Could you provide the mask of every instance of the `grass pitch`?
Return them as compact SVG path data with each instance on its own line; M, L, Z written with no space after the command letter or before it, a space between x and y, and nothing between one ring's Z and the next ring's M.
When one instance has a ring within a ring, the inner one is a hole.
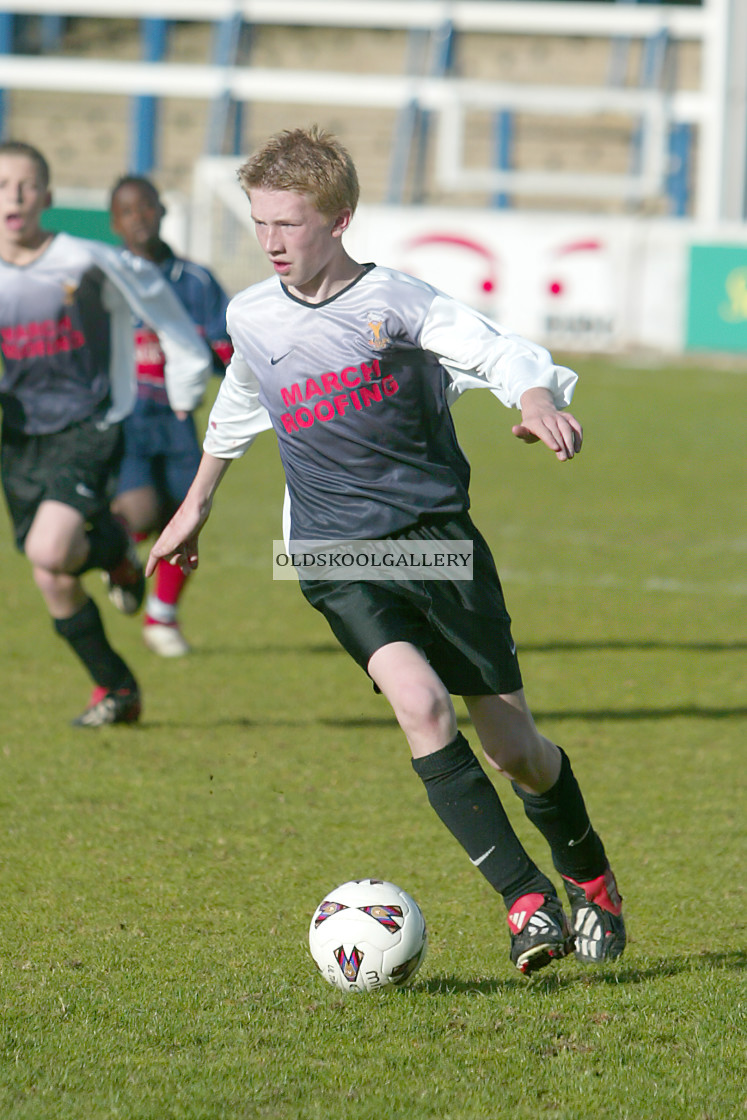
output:
M621 961L594 970L567 959L527 980L512 968L502 905L429 810L387 706L343 653L292 583L271 581L271 541L278 536L283 480L270 434L228 473L203 540L202 565L184 603L184 627L196 650L184 661L162 662L141 647L138 623L102 606L114 640L138 667L146 694L142 726L83 732L67 725L84 705L88 683L53 632L4 522L0 534L0 591L4 605L0 771L3 831L0 927L0 1117L4 1120L319 1120L329 1117L460 1120L513 1119L725 1120L744 1115L745 900L744 895L745 548L745 371L688 367L648 369L584 360L574 409L588 431L583 454L569 465L510 437L511 415L486 394L471 393L454 408L459 435L473 465L473 513L495 551L514 621L530 703L542 729L568 749L624 893L631 942ZM429 921L430 951L410 990L345 998L317 977L305 944L310 914L325 892L340 881L370 875L392 879L416 897ZM549 855L506 784L498 789L530 852L549 870ZM90 593L106 602L94 575Z

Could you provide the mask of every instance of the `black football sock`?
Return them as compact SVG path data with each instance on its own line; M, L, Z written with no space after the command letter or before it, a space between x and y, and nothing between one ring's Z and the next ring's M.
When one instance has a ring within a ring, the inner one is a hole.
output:
M543 794L532 794L522 790L514 781L513 788L524 804L526 816L542 834L550 846L554 865L560 874L581 882L596 878L603 873L607 862L602 841L592 827L578 783L573 773L570 760L560 747L561 754L561 770L556 783Z
M74 573L79 575L94 569L100 569L104 571L112 571L124 556L129 542L128 534L122 523L106 510L92 522L86 532L89 543L89 553L83 565Z
M440 750L430 755L412 760L413 768L423 782L431 805L441 820L466 851L471 861L504 899L508 908L520 897L528 893L555 894L554 888L525 852L509 821L497 792L462 734L458 732L456 738Z
M79 611L71 617L53 620L55 630L67 642L86 668L94 682L110 691L137 687L132 673L126 663L111 647L106 637L97 606L90 598Z

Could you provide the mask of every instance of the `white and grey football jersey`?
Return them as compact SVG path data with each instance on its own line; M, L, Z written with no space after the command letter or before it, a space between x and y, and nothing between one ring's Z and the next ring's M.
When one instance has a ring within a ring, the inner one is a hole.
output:
M135 398L135 369L133 345L133 314L149 322L157 332L166 357L166 382L172 408L191 412L199 402L213 366L210 353L190 317L160 272L151 263L102 243L58 233L38 258L23 267L0 260L0 398L4 425L31 435L55 433L99 412L111 423L120 420L131 411Z
M387 268L369 264L355 282L323 303L311 304L293 296L276 277L241 292L229 304L227 321L235 352L209 419L204 449L218 458L234 458L244 453L257 434L271 423L277 435L290 498L290 539L372 539L399 533L423 517L467 510L470 467L457 441L449 405L465 389L479 386L491 389L507 407L517 406L524 390L541 385L553 391L558 408L569 403L577 377L571 370L555 366L547 350L514 335L420 280Z

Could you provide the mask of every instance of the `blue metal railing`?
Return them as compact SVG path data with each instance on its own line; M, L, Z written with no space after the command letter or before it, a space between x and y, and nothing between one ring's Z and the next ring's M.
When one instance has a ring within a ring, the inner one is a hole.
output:
M157 163L156 153L159 118L159 102L156 97L149 95L142 95L134 99L131 118L130 169L134 174L145 175L151 174ZM168 21L162 18L150 18L141 21L142 57L145 62L161 62L166 54L168 43Z

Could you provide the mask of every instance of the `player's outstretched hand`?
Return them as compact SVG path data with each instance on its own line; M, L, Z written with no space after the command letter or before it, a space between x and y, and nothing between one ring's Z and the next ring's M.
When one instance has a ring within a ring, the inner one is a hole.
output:
M520 423L513 426L512 433L518 438L528 443L542 442L553 452L560 461L568 460L581 450L583 439L583 431L579 422L572 414L556 409L552 396L548 390L537 388L526 391L521 398L522 419Z
M164 559L178 566L186 573L196 569L199 563L198 550L198 536L210 514L214 494L231 461L218 459L204 451L198 470L186 497L163 531L151 550L146 566L147 578L153 573L159 560Z
M145 570L146 577L151 577L159 560L166 559L169 563L177 565L186 573L196 569L199 563L198 546L199 532L207 519L207 515L202 515L198 510L188 507L185 502L177 511L174 516L164 529L150 551Z

